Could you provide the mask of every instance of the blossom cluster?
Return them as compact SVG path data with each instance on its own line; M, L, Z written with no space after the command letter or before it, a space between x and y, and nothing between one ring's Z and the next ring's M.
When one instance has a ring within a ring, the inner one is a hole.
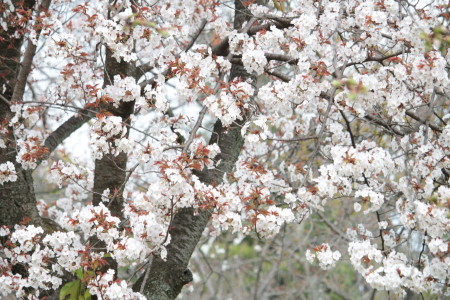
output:
M133 77L120 78L117 74L114 78L114 85L109 85L104 88L103 91L107 96L112 98L114 102L113 103L116 108L122 102L127 102L136 101L136 99L140 97L141 91L141 87L138 85Z
M447 268L445 266L448 262L447 258L442 258L435 257L430 259L427 255L423 255L421 264L418 268L412 264L404 253L393 250L388 252L384 252L371 243L370 238L356 239L349 243L349 247L350 261L355 268L374 289L391 291L401 296L406 296L405 287L417 293L430 292L439 294L442 293L447 294L446 290L445 281L448 276ZM443 245L440 249L445 249Z
M312 263L317 259L321 268L326 270L331 268L335 266L337 261L340 259L341 255L339 251L332 251L330 248L329 244L324 243L326 244L319 245L321 246L314 247L312 251L308 249L306 252L306 257L309 262Z
M97 275L96 279L91 281L88 286L90 291L91 295L97 295L101 299L119 299L136 300L136 299L143 300L147 299L141 294L135 292L130 288L129 288L126 282L122 280L114 280L114 270L110 269L107 272L101 275Z
M95 154L95 159L101 159L105 154L109 153L115 156L119 155L122 152L127 152L131 150L134 144L127 138L127 128L125 123L124 125L122 118L117 116L106 116L96 121L92 127L93 133L92 131L91 141L92 149Z
M11 181L12 182L17 180L17 176L14 165L12 162L8 161L8 162L0 164L0 184L4 185L2 184L5 182Z
M39 289L46 290L50 290L58 288L62 283L61 277L65 268L78 268L79 266L75 257L78 256L76 250L80 246L78 236L73 233L67 235L60 233L53 235L47 235L43 240L42 235L44 231L41 227L16 225L12 233L8 228L3 227L0 233L3 238L7 238L8 242L2 245L2 251L5 255L0 262L3 271L0 280L1 292L5 296L13 292L20 297L26 296L28 288L36 289L36 296L39 296ZM13 272L12 269L17 263L25 268L27 275Z

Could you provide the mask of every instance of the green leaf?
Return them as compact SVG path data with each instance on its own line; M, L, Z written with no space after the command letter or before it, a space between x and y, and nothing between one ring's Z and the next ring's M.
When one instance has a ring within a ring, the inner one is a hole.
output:
M348 99L353 101L354 100L356 99L357 95L356 93L349 93L348 95Z
M60 300L64 300L67 295L70 295L72 287L75 282L68 282L61 288L59 298Z
M148 21L144 19L135 19L132 24L133 27L138 25L154 28L158 27L156 23L152 21Z
M87 300L91 300L92 298L90 293L88 289L86 289L84 295L84 299Z
M78 268L75 272L76 276L81 280L84 279L84 273L81 267L79 270Z
M82 285L81 280L75 280L77 281L72 281L67 283L61 288L59 298L61 300L67 300L65 299L72 300L77 300L79 299L79 295L81 291ZM69 296L68 298L66 297Z
M156 29L159 34L163 37L168 37L170 35L168 31L164 29Z
M342 85L342 81L338 80L333 80L331 83L333 87L338 88L340 88Z
M347 81L347 85L350 87L352 87L357 85L357 83L353 78L349 78Z
M90 275L90 276L95 278L95 272L93 271L86 271L85 273Z

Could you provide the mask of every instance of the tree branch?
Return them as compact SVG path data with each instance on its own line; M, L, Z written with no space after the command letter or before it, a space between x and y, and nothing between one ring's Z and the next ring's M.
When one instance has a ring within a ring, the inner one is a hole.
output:
M47 137L44 143L45 147L48 149L49 153L53 152L57 147L61 143L74 132L78 129L84 124L91 119L93 114L91 112L81 111L83 112L71 117L61 125Z
M415 120L423 124L428 123L425 120L423 120L418 116L414 113L410 111L406 111L405 114ZM440 133L442 133L442 129L435 125L429 123L427 124L431 129Z
M31 71L32 62L36 53L37 46L30 40L29 40L26 48L20 70L18 75L16 85L15 83L13 94L10 102L13 103L21 101L24 94L28 76ZM47 11L51 3L51 0L43 0L43 1L37 14L39 17L39 13ZM39 28L36 32L36 40L38 40L41 32L43 28Z

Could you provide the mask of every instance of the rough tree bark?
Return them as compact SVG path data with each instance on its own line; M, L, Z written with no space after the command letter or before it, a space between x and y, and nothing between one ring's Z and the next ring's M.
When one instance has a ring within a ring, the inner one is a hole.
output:
M104 190L109 189L112 196L109 202L104 204L110 209L112 215L121 218L124 201L122 192L127 175L126 167L128 158L126 153L122 152L116 156L109 154L104 155L102 159L95 160L93 195L93 205L99 205L102 200L102 194ZM119 62L112 57L113 53L108 47L106 53L104 76L104 87L107 85L113 85L114 76L119 75L123 77L131 76L137 80L137 73L135 65L128 63L123 60ZM118 108L107 107L108 112L115 116L120 116L125 124L130 124L130 116L134 111L135 101L130 102L122 102ZM106 272L109 269L114 269L117 277L117 270L118 266L116 261L112 257L104 258L108 263L102 270ZM105 243L94 239L92 242L97 245L96 247L101 248L106 247Z
M101 195L103 191L109 188L112 195L117 194L111 202L107 204L112 214L118 217L122 216L123 200L122 192L120 190L126 178L127 154L122 152L117 156L107 154L101 160L95 160L93 205L98 205L101 201ZM114 52L107 48L106 53L104 77L104 86L114 84L113 80L114 76L119 75L125 77L129 76L133 77L137 80L138 75L134 64L127 63L123 59L119 62L112 56ZM135 101L130 102L122 102L118 108L109 107L108 110L112 115L121 117L123 122L129 124L130 120L130 116L134 111Z
M171 241L167 248L167 261L162 260L159 256L154 256L146 276L147 271L142 275L133 287L134 291L141 291L144 283L143 293L148 299L162 300L175 299L181 291L184 285L192 281L192 274L188 267L189 260L205 229L211 216L211 211L207 210L196 212L191 208L183 208L175 214L170 231ZM243 146L244 140L241 134L242 125L247 121L245 116L242 121L238 121L227 127L223 127L220 120L216 120L209 144L217 143L221 151L215 159L221 162L216 169L205 169L197 174L200 180L206 184L216 185L222 183L224 172L230 173L233 169ZM245 22L250 20L251 14L243 4L241 0L235 0L235 13L234 28L240 30ZM230 80L240 78L245 81L250 78L254 81L255 77L249 74L241 65L233 64L230 75Z
M0 189L0 225L7 225L11 226L20 222L26 217L30 218L30 222L42 226L47 230L48 224L44 223L39 216L36 206L36 201L32 174L32 170L24 170L19 163L16 162L17 148L12 127L8 125L13 115L10 108L10 101L21 101L23 96L27 78L31 69L31 63L37 47L31 43L28 43L25 51L23 57L21 57L21 48L24 41L23 34L20 34L18 38L15 38L15 31L24 31L27 25L26 23L22 24L16 23L16 26L10 26L7 32L4 31L0 32L0 92L1 90L0 113L1 127L6 129L6 133L1 137L5 142L7 148L0 148L0 163L4 163L8 161L13 162L17 173L17 180L14 182L6 182ZM26 11L32 11L35 5L35 0L22 1L18 0L13 2L14 7ZM38 9L41 11L47 10L51 1L43 1L41 5Z

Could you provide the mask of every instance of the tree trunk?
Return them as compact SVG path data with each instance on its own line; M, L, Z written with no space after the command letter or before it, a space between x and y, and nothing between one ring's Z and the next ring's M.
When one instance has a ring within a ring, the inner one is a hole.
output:
M116 156L110 154L106 154L100 159L95 160L93 195L93 205L99 205L102 200L102 194L104 190L109 189L110 195L114 195L106 205L109 208L112 215L121 218L123 214L122 212L124 201L122 194L127 174L126 170L127 166L127 153L122 152ZM114 84L114 76L119 75L123 77L131 76L137 80L137 73L135 65L122 60L119 62L111 56L115 54L107 47L106 54L104 76L104 86ZM130 102L121 102L118 108L108 107L107 109L112 115L121 117L123 123L130 124L130 117L134 110L135 101ZM109 268L115 270L115 276L117 276L118 263L113 258L109 257L104 259L109 263L100 270L105 273ZM106 246L104 242L101 242L94 238L91 244L96 244L98 248L102 248ZM130 134L128 129L126 137ZM97 299L94 295L93 299Z
M26 217L30 218L32 223L39 225L43 225L40 219L36 206L36 200L34 190L34 185L31 170L24 170L19 163L16 163L17 147L12 127L9 126L9 122L13 115L10 109L10 104L6 101L11 101L19 72L21 57L20 52L24 39L22 34L17 39L15 33L19 30L23 30L26 25L25 23L21 28L10 26L6 32L0 29L0 89L2 98L0 102L0 117L1 123L0 127L5 129L6 133L0 136L6 144L6 148L0 148L0 164L10 161L14 164L18 179L14 182L5 182L0 188L0 225L12 226L21 222ZM16 0L12 2L16 9L32 10L35 4L35 0L21 1Z
M143 291L147 299L163 300L176 299L184 285L192 281L192 274L188 267L189 260L207 225L212 211L204 210L195 214L193 208L182 208L175 214L170 231L171 241L167 248L167 260L163 261L158 255L154 256L146 280L145 271L133 287L134 291L140 291L143 283L145 285ZM230 173L233 169L241 151L244 141L241 132L242 125L247 121L245 115L242 121L237 121L228 127L223 127L220 120L216 120L209 144L217 143L221 151L214 160L221 162L216 169L205 169L197 174L200 180L206 184L216 185L221 183L223 178L223 172ZM250 19L251 14L240 0L235 0L235 16L234 25L235 29L241 29L244 22ZM244 81L249 78L256 80L255 76L250 75L242 66L233 63L230 76L231 80L239 77Z
M107 154L101 159L95 161L94 180L94 187L93 204L98 205L101 201L101 195L105 189L110 189L111 194L118 193L112 203L108 204L112 214L121 218L123 206L123 199L121 190L126 177L127 154L122 152L117 157ZM122 60L119 62L112 57L113 53L110 49L107 49L105 63L104 86L114 84L113 79L116 75L133 77L137 79L137 72L135 66ZM134 111L134 107L135 102L122 102L117 109L110 107L108 110L115 116L120 116L125 123L130 124L130 116ZM129 132L128 129L127 137Z

